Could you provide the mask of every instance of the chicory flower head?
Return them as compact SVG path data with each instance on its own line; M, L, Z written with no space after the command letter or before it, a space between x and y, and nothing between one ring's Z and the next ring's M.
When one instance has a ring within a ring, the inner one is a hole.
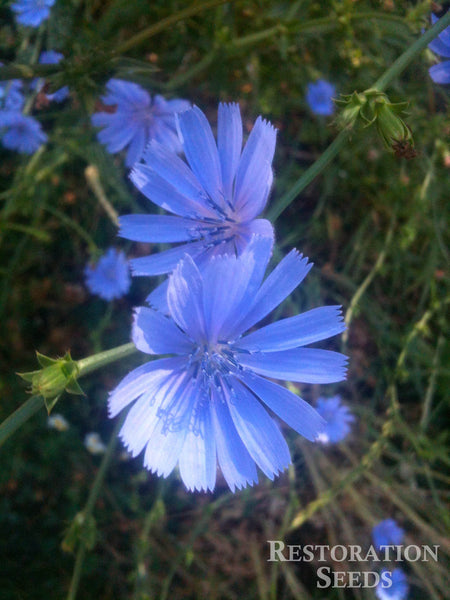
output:
M95 294L108 301L121 297L127 293L130 287L131 281L128 262L123 252L110 248L99 260L95 266L87 265L85 269L85 276L86 284L91 293Z
M450 25L440 33L428 46L432 51L441 56L446 58L450 58ZM440 84L446 84L450 83L450 61L449 59L431 67L430 66L429 73L434 82ZM433 13L431 19L433 26L439 19Z
M373 527L372 534L373 543L376 550L380 550L381 546L398 545L402 543L405 533L403 529L399 527L394 519L389 518L382 521Z
M24 96L21 92L22 84L21 80L13 79L15 80L3 81L0 82L0 110L21 111L25 102ZM0 66L2 66L1 61Z
M354 416L346 405L342 404L340 396L337 395L329 398L322 397L318 398L316 407L317 411L326 422L323 432L319 436L317 441L325 444L338 442L344 440L350 431L350 424L355 420Z
M335 106L332 99L335 95L336 89L334 85L324 80L319 80L314 83L309 83L307 89L306 100L312 112L318 115L328 116L334 114Z
M18 0L11 5L11 9L16 13L16 19L19 24L33 27L37 27L49 17L50 13L50 9L54 4L55 0Z
M140 159L150 139L154 139L172 151L181 152L181 146L176 129L175 113L186 110L190 105L188 101L178 99L166 100L161 95L156 95L152 98L150 94L138 84L118 79L110 79L106 86L108 94L102 97L102 102L106 105L116 107L114 112L98 112L92 115L92 124L96 127L104 127L97 135L98 139L104 145L109 153L116 153L127 147L126 165L130 167Z
M33 154L41 145L47 141L47 136L42 130L39 122L31 116L26 116L15 110L0 111L0 127L1 143L5 148L13 150L26 154Z
M150 355L161 354L175 356L150 361L130 372L109 396L109 416L113 417L134 401L119 435L134 457L145 448L144 467L166 478L178 464L181 477L188 490L214 490L217 462L232 492L258 481L256 464L270 480L291 463L289 450L277 424L267 412L266 407L307 439L314 441L325 423L316 410L295 394L269 379L289 380L308 383L329 383L343 380L346 375L346 357L338 352L304 347L342 332L345 326L338 306L320 307L263 327L248 334L243 334L265 317L300 284L312 266L295 249L289 253L263 282L272 247L270 238L255 236L240 257L227 254L212 257L200 272L191 256L186 255L170 276L167 293L170 316L146 307L136 308L132 338L138 349Z
M273 237L273 228L269 221L257 218L265 207L273 180L272 163L276 140L276 131L270 123L258 117L245 145L242 150L243 133L240 111L238 104L220 104L218 114L218 138L216 143L210 126L203 112L196 106L178 115L178 124L187 163L156 141L150 143L143 156L145 164L136 164L131 175L132 182L154 203L178 216L152 215L126 215L119 219L120 228L119 235L130 240L145 242L184 242L175 248L130 261L134 276L151 276L171 272L184 254L189 254L200 266L213 256L220 254L241 254L255 233ZM161 291L167 288L160 286L147 300L156 307L162 308Z
M382 572L382 578L375 590L376 597L380 600L406 600L408 594L409 588L406 575L402 569L398 568L391 571L390 576L392 583L390 587L383 587L383 574L387 573L384 569Z
M60 53L52 50L41 52L39 60L39 64L57 64L65 57ZM46 99L49 101L62 102L67 98L69 94L69 90L68 86L63 86L63 87L50 94L45 94ZM36 83L37 91L41 91L44 86L44 79L38 79Z

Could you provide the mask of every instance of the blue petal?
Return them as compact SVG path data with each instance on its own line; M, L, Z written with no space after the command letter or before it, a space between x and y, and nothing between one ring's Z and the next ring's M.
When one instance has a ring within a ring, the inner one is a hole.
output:
M432 79L436 83L441 84L445 84L450 83L450 61L445 61L433 66L429 69L429 73Z
M300 434L309 440L314 441L323 430L325 425L325 421L314 408L301 398L282 386L251 373L243 373L239 375L244 383L279 417L288 425Z
M147 276L163 274L171 272L185 255L197 256L204 248L203 242L195 242L183 245L151 255L129 260L134 276Z
M231 416L237 431L252 458L265 474L270 479L286 468L291 462L288 446L276 424L252 393L234 378L226 381L230 388L228 394L228 404Z
M140 307L135 310L132 332L132 338L133 342L140 351L150 354L189 354L192 350L192 343L187 337L175 324L172 320L153 310L145 307Z
M441 40L446 46L450 46L450 26L446 28L437 36L441 39ZM433 26L439 19L437 16L432 13L431 18L431 22Z
M200 202L182 193L181 186L177 189L172 183L148 166L141 164L136 164L130 175L130 178L136 187L148 198L153 202L164 209L181 216L192 218L199 218L210 215L204 205ZM178 156L172 155L178 160Z
M200 344L205 343L206 339L204 318L203 295L203 281L196 265L189 256L185 256L171 275L168 286L167 297L168 304L171 316L180 328L188 334L190 338Z
M211 406L212 421L216 443L218 463L226 481L232 492L236 489L240 489L258 482L257 471L254 463L237 432L234 424L231 418L228 406L221 394L217 391L213 390L213 395Z
M329 383L341 381L346 378L346 367L347 357L339 353L327 350L304 348L299 348L277 352L262 352L251 354L239 353L238 358L241 365L249 368L259 374L277 379L308 383Z
M276 351L289 349L307 345L333 336L345 330L345 324L342 317L340 306L329 306L316 308L301 314L275 322L252 333L241 339L236 343L236 347L250 351Z
M201 406L197 406L198 411L196 421L194 428L188 430L179 460L180 475L188 490L192 491L197 490L202 491L213 490L215 485L216 477L216 447L208 401Z
M306 259L294 249L284 258L270 274L263 283L257 292L251 304L236 325L240 332L247 330L267 315L285 299L301 282L307 274L312 266Z
M169 242L178 242L189 241L200 235L196 230L202 224L192 220L173 216L157 215L147 215L133 214L123 216L119 218L119 230L118 235L124 238L135 241L152 243Z
M114 417L125 407L145 392L147 392L151 389L157 389L166 378L170 377L173 372L182 369L186 364L186 358L174 357L147 362L129 373L111 393L108 400L108 409L109 417Z
M437 54L444 57L450 57L450 45L447 45L438 37L428 44L429 49L436 53Z
M223 186L226 199L231 201L233 192L233 185L236 172L241 154L242 144L242 123L239 106L238 104L228 104L220 103L218 111L218 149L221 167Z
M141 127L137 129L129 146L126 157L126 166L129 168L133 166L141 158L145 148L148 136L145 128Z
M239 256L248 248L254 236L258 236L268 238L268 242L273 244L274 236L274 232L272 224L267 219L254 219L254 220L239 224L235 229L234 244L236 248L236 254Z
M272 169L271 165L275 149L276 137L276 130L271 124L258 117L243 150L236 176L234 199L235 210L239 213L241 220L251 220L261 213L266 203L273 179Z
M163 283L158 286L147 296L146 301L149 305L160 312L164 314L169 314L169 310L167 302L167 292L169 280L167 278Z
M186 157L193 172L215 204L224 208L224 200L223 195L220 162L217 147L209 124L204 114L198 107L194 107L177 115L179 128L182 138L182 143Z

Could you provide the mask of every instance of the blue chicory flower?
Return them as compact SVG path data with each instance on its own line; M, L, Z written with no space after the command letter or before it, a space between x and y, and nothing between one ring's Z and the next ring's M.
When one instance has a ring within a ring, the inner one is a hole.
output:
M55 0L18 0L11 5L11 9L16 13L16 19L19 24L33 27L37 27L49 17L50 13L50 9L54 4Z
M319 436L317 441L321 442L325 444L330 443L334 443L344 440L350 431L350 423L354 422L355 418L346 405L342 404L340 396L337 395L329 398L322 397L318 398L316 407L317 411L322 417L326 423L324 430Z
M428 46L435 53L446 58L450 58L450 25L440 33ZM450 83L450 61L444 61L429 68L429 74L434 82L440 84L446 84ZM431 19L433 26L439 19L433 13Z
M325 423L316 410L295 394L269 379L289 380L308 383L329 383L343 380L346 376L346 357L339 353L305 346L342 332L345 326L338 306L321 307L265 326L244 336L246 332L265 317L300 284L312 266L295 250L291 251L263 282L264 275L271 253L272 239L256 235L239 258L230 254L215 256L200 271L191 256L185 255L169 278L167 301L170 313L169 317L148 307L136 308L132 338L138 350L148 354L176 355L148 362L129 373L109 396L109 416L113 417L134 401L119 435L134 457L145 448L144 467L167 478L178 462L181 477L188 490L214 490L217 462L231 490L240 489L258 481L255 463L270 480L291 463L289 450L279 428L265 408L269 409L307 439L314 441Z
M95 294L108 301L121 297L127 293L131 285L131 281L128 262L123 252L110 247L99 260L95 266L87 265L85 269L85 276L86 284L91 293Z
M33 154L41 145L47 141L47 136L42 130L39 122L31 116L27 116L15 110L5 110L0 112L0 127L1 143L5 148L13 150L26 154Z
M52 50L41 52L39 60L39 64L57 64L65 57L60 53ZM69 90L68 86L63 86L63 87L50 94L44 94L48 101L54 101L59 103L63 101L67 98L69 94ZM40 92L44 86L44 79L37 79L34 84L38 92Z
M336 89L334 85L324 80L319 80L314 83L309 83L307 89L306 100L312 112L318 115L327 116L334 114L335 107L332 99L336 93Z
M13 79L15 80L3 81L0 82L0 110L21 111L25 102L24 96L21 92L22 84L21 80ZM0 66L3 66L1 62L0 61Z
M390 578L392 582L391 587L383 587L383 576L375 590L376 595L379 600L406 600L408 594L409 588L406 575L402 569L398 568L391 571ZM382 575L387 573L387 571L383 570Z
M218 114L218 139L216 144L211 128L203 112L196 106L178 115L178 124L187 163L156 141L151 142L143 156L145 164L136 164L131 175L132 182L154 203L178 216L153 215L126 215L119 219L120 228L119 235L130 240L145 242L184 242L179 246L156 254L135 259L130 261L134 276L151 276L171 272L184 254L189 254L200 266L214 256L220 254L241 254L255 233L273 238L273 228L269 221L257 218L265 207L273 180L272 163L276 140L276 129L259 116L242 151L243 132L239 104L220 104ZM147 298L153 306L164 310L166 284L162 285Z
M373 527L372 534L373 543L376 550L380 550L381 546L396 545L401 544L404 538L405 531L401 528L400 528L394 519L389 518L382 521Z
M181 152L181 146L176 129L175 113L186 110L190 105L188 101L178 99L166 100L161 95L156 95L152 98L150 94L138 84L118 79L110 79L106 87L108 94L102 97L102 101L105 105L116 106L115 112L98 112L92 115L91 121L94 126L104 128L97 135L99 141L106 146L108 153L116 153L127 147L126 165L130 167L140 159L150 139L154 139L172 151Z

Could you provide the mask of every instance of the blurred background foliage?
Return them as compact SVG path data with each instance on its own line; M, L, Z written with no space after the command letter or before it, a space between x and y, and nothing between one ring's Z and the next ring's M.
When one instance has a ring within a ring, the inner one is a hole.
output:
M261 477L260 485L232 495L220 479L214 494L188 494L175 474L165 481L142 470L142 459L127 460L118 443L87 527L73 519L83 511L103 457L89 454L82 442L87 431L98 431L106 444L115 427L106 414L106 394L139 359L130 358L81 381L86 397L64 395L57 407L71 425L64 433L48 428L45 411L38 413L1 450L0 489L0 599L68 598L75 563L81 568L79 599L250 599L375 598L373 590L316 589L315 563L268 563L268 538L295 544L358 544L368 548L373 524L393 516L407 532L405 544L440 544L440 563L403 563L411 588L409 598L437 600L448 596L449 515L448 508L448 435L445 425L449 386L448 302L450 159L448 89L433 84L426 69L436 60L428 49L387 90L392 101L410 101L407 122L414 136L418 156L409 161L386 151L372 128L354 134L333 163L276 219L277 259L294 245L317 265L297 293L283 307L284 315L324 304L343 304L351 323L341 345L350 358L349 381L335 386L301 386L301 395L312 403L321 395L339 393L358 418L347 441L334 447L311 445L286 429L294 465L273 483ZM26 399L26 389L15 373L35 369L35 351L60 357L69 349L75 359L128 342L132 307L143 303L150 282L136 279L127 297L110 305L89 295L83 284L83 267L113 243L124 248L130 257L148 253L148 247L123 243L86 175L86 167L96 167L103 195L119 214L150 211L149 203L130 184L122 156L110 156L97 141L89 119L109 77L116 76L138 82L151 92L187 99L201 107L215 125L218 101L239 101L247 131L260 113L279 129L275 163L275 181L269 205L273 206L339 133L333 121L312 115L305 101L306 85L318 77L333 82L340 94L367 89L428 25L431 10L441 15L448 3L366 0L316 1L240 0L210 6L190 16L181 14L202 4L177 0L56 0L50 19L37 30L18 28L6 1L0 7L0 56L3 63L35 64L42 48L61 51L67 59L48 80L53 89L68 83L72 95L63 105L31 106L50 139L31 159L0 148L0 358L2 366L0 416L2 421ZM334 570L370 570L371 564L336 563ZM81 538L89 546L81 557L75 542Z

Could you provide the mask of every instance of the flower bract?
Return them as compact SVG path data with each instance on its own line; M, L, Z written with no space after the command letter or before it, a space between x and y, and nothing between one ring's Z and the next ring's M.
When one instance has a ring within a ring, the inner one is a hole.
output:
M150 94L138 84L118 79L110 79L106 86L107 94L101 98L104 105L112 110L97 112L92 115L92 125L103 128L97 135L99 141L106 146L107 152L116 153L127 147L126 164L129 168L141 158L145 148L150 140L155 140L175 153L181 151L181 146L176 129L175 113L186 110L190 105L188 101L178 99L166 100L161 95L156 95L152 98Z
M111 394L109 400L109 414L112 418L133 402L119 435L134 457L144 450L144 465L148 469L166 478L178 464L181 477L188 490L214 490L217 464L232 491L258 481L256 464L270 480L291 463L289 450L277 424L268 411L276 415L308 440L315 440L325 424L315 409L295 394L271 379L286 380L315 384L340 381L346 378L346 357L338 352L304 347L342 332L345 328L339 306L321 307L281 320L245 334L265 317L301 283L312 265L295 250L291 251L263 281L272 246L271 238L255 236L241 256L225 254L212 257L201 271L189 255L184 256L170 277L167 292L169 317L148 307L139 307L135 313L132 338L138 349L150 355L173 355L148 362L129 373Z
M86 284L89 290L93 293L108 301L116 298L120 298L128 292L131 282L128 262L123 252L110 248L98 261L95 266L88 265L85 269Z

